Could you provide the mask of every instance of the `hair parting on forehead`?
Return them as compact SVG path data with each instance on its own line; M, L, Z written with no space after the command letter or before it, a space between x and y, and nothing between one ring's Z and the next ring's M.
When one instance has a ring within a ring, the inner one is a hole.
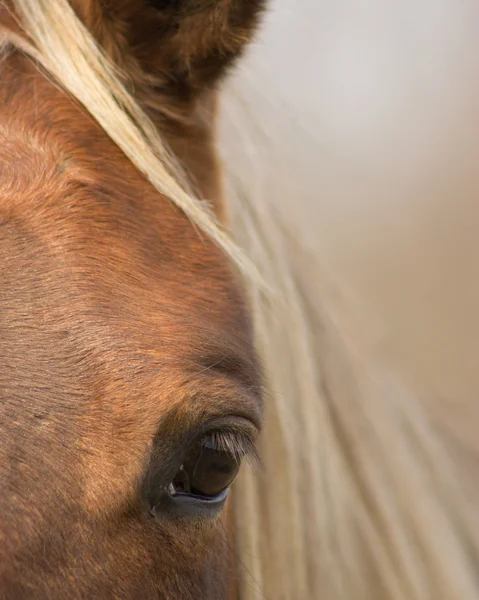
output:
M264 364L269 388L266 425L259 448L264 470L244 469L234 490L240 600L423 600L478 600L479 530L463 473L451 463L444 442L417 397L361 360L353 339L323 302L324 276L316 256L305 256L294 239L294 232L265 206L249 174L229 172L228 213L233 234L242 251L221 229L203 202L195 198L153 124L123 85L117 73L73 11L67 0L12 0L28 39L3 30L3 44L13 45L32 57L82 104L157 190L183 210L197 227L219 245L245 273L255 325L256 343ZM215 439L220 448L230 448L228 438ZM266 294L261 280L276 293Z

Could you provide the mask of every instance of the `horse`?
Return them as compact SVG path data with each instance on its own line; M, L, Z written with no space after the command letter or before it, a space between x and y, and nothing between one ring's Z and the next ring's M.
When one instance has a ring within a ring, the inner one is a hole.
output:
M1 4L0 171L0 597L9 599L106 598L329 600L477 599L478 532L467 489L426 411L406 386L385 369L375 369L364 360L339 311L324 301L327 274L318 257L302 246L292 224L264 205L247 173L231 181L218 153L218 122L226 77L254 36L266 7L263 0L6 0Z

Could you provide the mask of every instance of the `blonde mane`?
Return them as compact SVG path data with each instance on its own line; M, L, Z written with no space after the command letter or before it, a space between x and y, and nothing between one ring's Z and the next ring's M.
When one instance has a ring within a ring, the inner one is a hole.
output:
M324 276L317 257L305 255L294 238L294 232L260 200L259 189L249 177L230 176L228 208L234 241L220 228L205 203L194 197L157 131L70 6L68 0L12 0L28 39L3 30L3 45L11 44L33 58L85 107L152 185L186 213L195 225L219 245L246 274L256 326L257 345L265 365L270 390L266 426L260 448L264 470L244 470L234 490L240 600L267 598L274 600L474 600L478 598L479 534L464 482L449 459L444 445L418 400L392 378L364 363L352 337L323 300ZM275 293L266 295L259 282L264 280Z

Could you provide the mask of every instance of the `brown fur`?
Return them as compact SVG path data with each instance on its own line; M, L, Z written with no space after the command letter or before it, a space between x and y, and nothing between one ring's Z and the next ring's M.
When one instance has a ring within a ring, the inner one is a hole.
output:
M152 467L167 484L173 459L183 452L185 442L209 420L226 417L245 418L258 430L261 422L260 384L248 313L238 279L219 249L200 236L188 220L148 184L91 118L22 56L13 52L1 65L0 112L0 512L0 598L209 598L225 599L229 571L222 520L203 522L151 517L144 492L144 480ZM214 84L249 37L259 8L256 2L167 2L109 1L72 2L96 36L138 86L138 94L156 106L166 106L157 124L165 127L165 115L177 125L167 130L170 143L204 194L220 206L221 195L214 151Z

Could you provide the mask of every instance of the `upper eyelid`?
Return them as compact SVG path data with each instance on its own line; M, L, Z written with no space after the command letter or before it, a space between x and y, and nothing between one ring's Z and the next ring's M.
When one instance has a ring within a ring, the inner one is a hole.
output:
M163 448L161 455L165 452L172 455L176 455L178 459L193 444L208 438L213 440L218 449L229 451L240 460L247 456L252 458L254 462L259 461L256 443L260 430L260 425L248 415L243 413L237 414L215 415L195 423L190 420L189 425L182 410L172 414L160 424L153 441L152 454L155 454L154 448Z
M227 452L236 459L239 464L244 457L251 457L255 462L259 461L259 457L255 442L250 435L247 435L243 432L235 431L231 429L223 429L219 428L208 433L203 438L212 441L213 447L217 450Z

